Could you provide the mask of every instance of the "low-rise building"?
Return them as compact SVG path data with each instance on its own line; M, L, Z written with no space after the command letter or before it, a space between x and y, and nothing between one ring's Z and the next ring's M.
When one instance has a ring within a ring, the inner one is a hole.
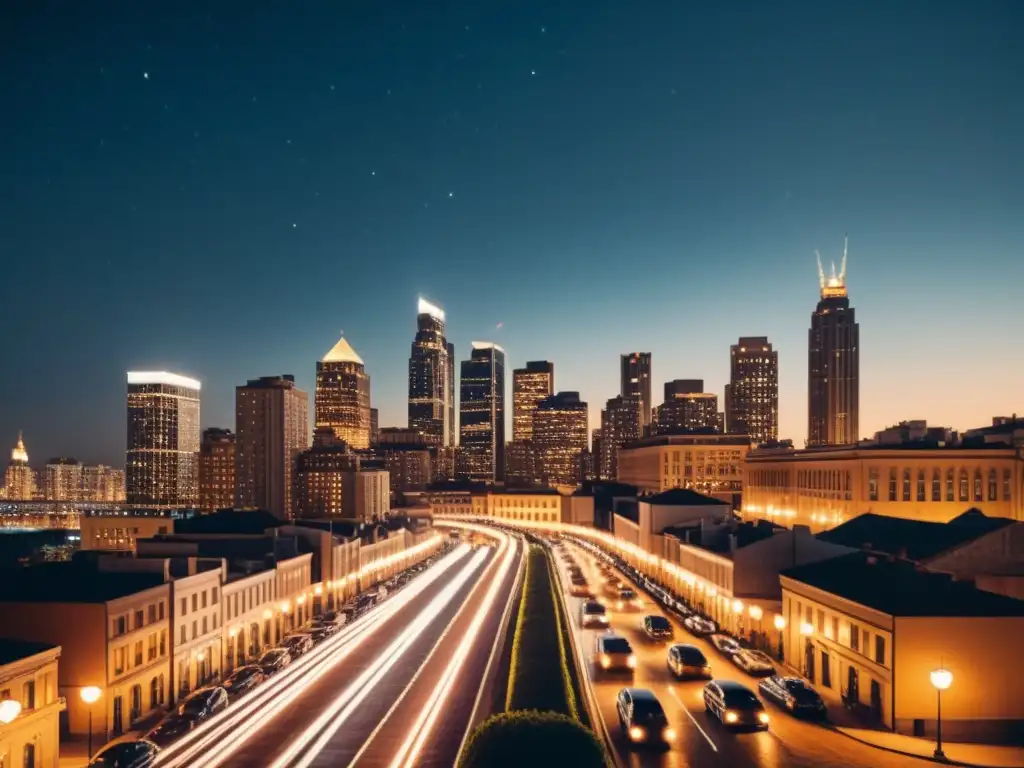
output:
M188 518L192 511L156 509L136 509L134 510L86 510L80 514L81 549L88 550L134 552L136 540L173 532L175 520Z
M28 768L59 768L59 755L60 716L65 708L65 701L58 693L58 660L61 648L52 644L0 638L0 707L5 707L4 716L0 720L0 766L24 766Z
M233 570L229 564L226 579L221 587L223 623L222 627L223 659L224 674L228 675L236 668L255 661L274 642L273 625L276 604L275 597L275 569L257 561L250 561L247 567L237 562L239 570Z
M739 507L743 480L744 459L750 449L749 436L719 434L714 428L685 433L647 437L619 447L617 481L635 486L643 493L656 493L673 488L686 488L721 499L734 507Z
M434 490L426 494L433 515L442 518L448 516L488 518L504 522L567 523L592 526L594 518L593 498L584 494L578 496L549 487L517 488L498 488L481 486L473 489L446 491Z
M172 570L171 595L173 604L172 665L174 700L180 700L220 675L222 667L222 624L221 586L227 571L221 559L178 558L167 561Z

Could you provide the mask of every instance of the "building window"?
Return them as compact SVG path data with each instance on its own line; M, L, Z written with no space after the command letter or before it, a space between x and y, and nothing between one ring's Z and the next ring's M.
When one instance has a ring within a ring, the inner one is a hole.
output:
M954 471L949 469L946 474L946 501L951 502L955 501L955 494Z
M159 687L158 678L154 676L151 681L150 686L150 709L155 709L160 705L159 692Z
M140 684L136 684L131 689L131 709L129 718L129 722L131 723L139 719L142 714L142 688Z
M34 743L28 743L24 746L23 755L23 764L24 768L36 768L36 749Z
M115 619L115 625L114 636L119 636L127 633L127 620L125 616L120 616Z
M974 478L973 499L975 502L979 502L983 500L983 483L981 469L976 469L974 473Z
M160 633L159 648L159 654L162 658L166 653L166 649L167 631L162 629Z
M922 502L926 501L926 479L924 470L919 470L917 478L917 490L916 497L918 502Z
M875 661L879 664L885 665L885 638L876 634L875 639Z
M187 615L187 598L182 597L180 601L180 612L181 616Z
M938 469L934 469L932 479L932 501L937 502L941 501L941 471Z
M148 606L148 619L149 623L154 623L156 620L156 604L152 604Z
M25 710L35 710L35 680L30 680L23 685L23 697L22 704Z
M889 501L897 501L897 470L891 467L889 475Z
M850 646L852 650L859 651L860 646L859 641L859 628L851 622L850 629Z
M902 494L902 500L908 503L911 499L911 470L906 469L903 471Z
M194 612L198 610L198 594L194 593L192 596L192 611Z
M185 625L182 625L180 629L180 640L179 642L183 644L187 642L187 630Z
M134 666L141 666L143 662L143 645L141 641L137 641L134 646Z
M965 502L969 501L969 479L967 469L961 469L959 477L959 499L961 502Z
M115 650L114 657L115 657L114 668L115 675L119 675L123 673L125 669L126 657L126 647L122 647Z
M145 623L144 611L142 609L135 611L135 628L137 629L143 627Z
M217 587L212 587L212 604L218 604L219 598L219 593Z
M207 594L206 590L204 590L201 595L201 606L204 610L207 606Z
M1009 469L1003 471L1003 501L1008 502L1012 500L1012 475Z
M987 481L988 488L987 497L988 501L998 501L998 486L997 473L995 469L990 469L988 473L988 483Z
M870 501L878 501L878 470L875 466L869 469L869 480L868 495Z

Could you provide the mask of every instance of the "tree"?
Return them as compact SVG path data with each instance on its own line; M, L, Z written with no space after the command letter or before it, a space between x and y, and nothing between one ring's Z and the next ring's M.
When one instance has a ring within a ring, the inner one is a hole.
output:
M503 713L493 716L480 725L471 736L458 768L540 768L544 766L570 765L574 768L603 768L607 765L603 747L593 732L568 716L552 712L526 710Z

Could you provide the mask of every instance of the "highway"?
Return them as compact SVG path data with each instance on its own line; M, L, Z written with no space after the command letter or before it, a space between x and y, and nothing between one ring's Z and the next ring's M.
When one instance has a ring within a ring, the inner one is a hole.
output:
M925 766L928 762L871 748L813 722L798 720L768 701L765 706L771 718L769 730L756 733L733 732L723 727L716 718L705 713L702 692L705 681L676 681L666 666L667 642L651 643L642 631L641 620L646 613L664 615L675 625L674 643L689 643L701 649L711 664L713 678L740 681L757 694L757 679L749 676L716 651L708 641L692 636L674 616L661 610L661 606L622 573L621 579L635 588L644 606L620 612L610 611L610 628L628 639L638 660L632 683L628 677L605 679L596 674L590 659L594 639L602 630L580 628L578 611L583 599L571 597L568 566L556 555L560 586L567 601L574 638L584 663L619 766L663 766L667 768L690 766L758 766L762 768L804 767L827 768L895 768L899 766ZM678 737L667 751L634 749L620 732L614 699L619 690L628 685L652 690L660 701ZM566 549L575 557L596 596L606 596L603 579L597 569L595 557L581 547L568 541Z
M161 753L158 766L296 768L311 766L383 766L387 768L453 765L468 729L478 720L477 701L485 687L499 629L511 608L523 562L523 547L519 538L492 531L494 546L458 546L388 599L248 694L231 704L228 709Z

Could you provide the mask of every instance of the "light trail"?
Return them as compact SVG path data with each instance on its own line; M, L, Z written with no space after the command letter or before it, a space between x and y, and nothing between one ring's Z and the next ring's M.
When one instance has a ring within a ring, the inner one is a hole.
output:
M472 551L467 545L460 545L409 585L378 607L369 612L273 677L239 702L233 704L222 714L210 720L159 754L157 765L170 768L190 765L208 746L226 737L232 742L243 741L251 735L254 729L246 726L265 713L277 714L315 682L347 657L368 638L386 625L387 621L408 605Z

